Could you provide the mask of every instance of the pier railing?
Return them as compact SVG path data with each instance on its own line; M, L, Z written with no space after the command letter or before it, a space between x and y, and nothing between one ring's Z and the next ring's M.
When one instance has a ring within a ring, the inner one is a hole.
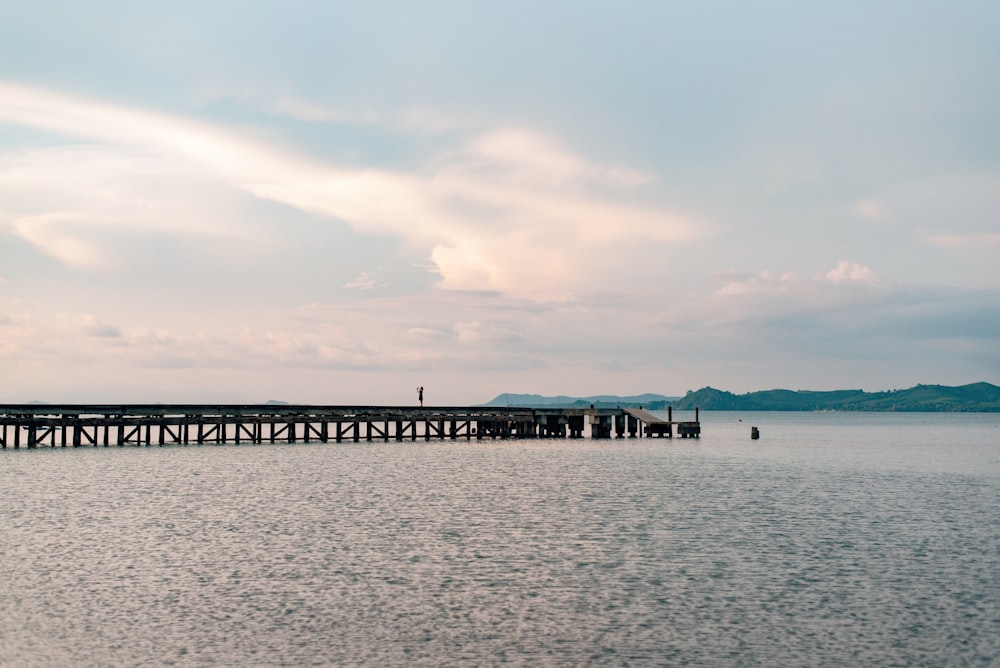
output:
M642 409L600 408L450 407L155 404L90 405L0 404L0 448L13 448L154 445L390 441L549 438L584 438L588 431L591 438L656 437L672 438L675 430L681 438L701 436L697 410L694 421L663 420Z

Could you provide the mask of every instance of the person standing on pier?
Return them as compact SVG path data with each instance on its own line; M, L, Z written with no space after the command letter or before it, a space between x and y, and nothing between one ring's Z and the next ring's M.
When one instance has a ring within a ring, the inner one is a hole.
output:
M423 398L424 390L423 386L421 386L417 388L418 396L420 407L423 407Z

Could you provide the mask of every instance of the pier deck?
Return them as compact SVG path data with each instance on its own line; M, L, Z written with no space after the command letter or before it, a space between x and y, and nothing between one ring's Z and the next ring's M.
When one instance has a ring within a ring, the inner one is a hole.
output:
M0 448L72 447L99 446L323 442L538 438L584 438L587 431L592 438L651 436L671 438L675 424L681 437L701 435L696 413L696 422L664 421L641 409L601 408L449 407L266 405L146 404L103 405L0 404Z
M644 426L644 431L647 436L672 438L675 426L679 437L684 438L700 438L699 410L695 408L695 421L673 421L672 416L672 408L668 408L668 417L665 421L640 407L623 409L629 417L641 422Z

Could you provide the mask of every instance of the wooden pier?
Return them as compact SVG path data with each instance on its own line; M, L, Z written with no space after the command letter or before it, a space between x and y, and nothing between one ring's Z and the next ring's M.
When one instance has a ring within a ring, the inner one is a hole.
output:
M477 439L584 438L587 431L592 438L654 437L671 438L675 430L682 439L701 436L697 409L694 422L674 422L671 409L665 421L642 409L600 408L392 407L281 405L168 405L163 404L89 405L0 404L0 448L147 446L198 444L239 444Z
M675 426L678 434L681 438L700 438L700 428L699 409L695 408L695 421L673 421L672 407L668 407L668 416L666 421L641 408L623 410L629 417L641 422L644 426L643 430L647 436L672 438Z

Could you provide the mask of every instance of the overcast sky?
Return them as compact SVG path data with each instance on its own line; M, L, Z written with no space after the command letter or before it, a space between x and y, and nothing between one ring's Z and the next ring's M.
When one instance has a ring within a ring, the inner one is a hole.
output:
M1000 379L1000 3L971 0L888 2L423 1L332 2L4 1L0 26L0 401L202 401L408 404L423 384L428 404L479 404L502 392L578 395L653 392L677 396L706 385L741 392L772 388L876 390Z

